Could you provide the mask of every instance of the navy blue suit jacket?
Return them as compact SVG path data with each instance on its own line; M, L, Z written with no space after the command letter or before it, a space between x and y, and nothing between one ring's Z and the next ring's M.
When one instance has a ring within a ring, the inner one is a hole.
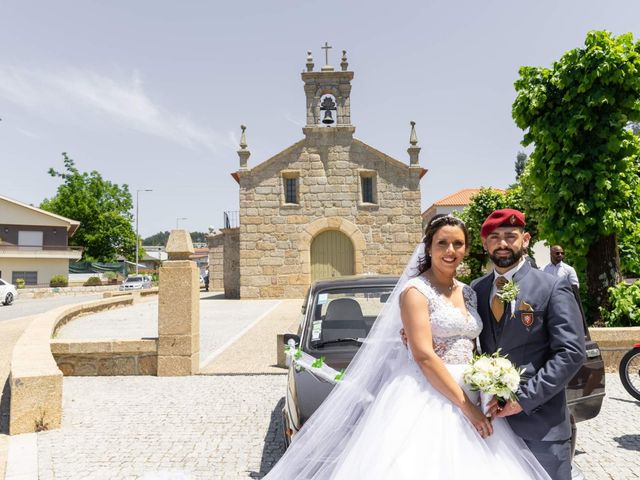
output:
M570 285L566 278L557 278L535 269L527 261L512 277L520 290L515 303L515 310L503 320L504 324L500 336L496 338L491 324L494 320L490 310L490 297L494 276L492 272L476 280L471 285L478 297L478 310L483 322L483 329L479 339L482 352L493 353L498 349L524 371L517 398L524 411L507 418L514 432L524 439L546 441L559 441L569 439L571 435L570 419L564 389L585 361L585 338L581 314ZM532 307L533 321L528 327L532 315L523 312L524 302Z

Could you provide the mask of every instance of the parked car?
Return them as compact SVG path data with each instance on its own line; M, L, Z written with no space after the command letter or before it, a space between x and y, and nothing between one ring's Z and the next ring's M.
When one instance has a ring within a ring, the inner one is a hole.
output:
M347 367L357 351L363 338L367 336L378 314L398 281L398 277L368 275L356 277L344 277L314 282L307 293L302 309L302 317L297 334L286 334L284 340L286 344L291 340L305 353L317 358L324 356L327 365L338 371ZM590 339L588 329L583 319L585 331L587 358L586 362L567 387L566 392L573 428L572 444L575 449L576 432L575 423L595 417L599 413L604 396L604 365L598 345ZM286 446L333 389L333 383L319 379L310 369L299 368L294 363L289 366L286 396L282 413Z
M11 305L17 297L17 287L1 279L0 280L0 302L4 305Z
M137 290L142 289L151 288L151 278L146 275L129 275L120 286L119 289L124 291L129 290Z

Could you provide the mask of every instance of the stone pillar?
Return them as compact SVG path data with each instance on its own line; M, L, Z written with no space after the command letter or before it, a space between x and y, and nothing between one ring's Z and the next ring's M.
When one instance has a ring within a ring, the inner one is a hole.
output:
M157 376L182 376L196 374L199 370L199 273L196 264L188 258L194 251L189 232L185 230L172 230L166 248L168 260L163 263L160 269L158 320L158 357Z

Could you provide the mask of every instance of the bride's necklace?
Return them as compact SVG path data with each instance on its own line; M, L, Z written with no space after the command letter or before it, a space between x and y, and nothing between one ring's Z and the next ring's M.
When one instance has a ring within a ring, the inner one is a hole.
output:
M433 274L429 275L430 274L427 274L427 278L432 285L441 293L451 293L456 286L456 283L454 279L451 279L451 284L449 285L444 285L435 280Z

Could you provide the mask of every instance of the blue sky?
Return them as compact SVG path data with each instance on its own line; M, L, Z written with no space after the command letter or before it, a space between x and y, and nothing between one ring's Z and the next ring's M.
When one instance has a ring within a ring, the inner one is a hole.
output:
M629 32L640 38L640 1L592 0L554 2L474 1L255 1L233 2L159 0L57 1L0 0L0 166L0 194L36 205L54 194L60 181L47 175L48 167L62 169L62 151L68 152L82 171L98 170L108 180L137 189L154 189L140 195L140 231L143 236L174 228L179 217L181 227L196 230L222 226L222 211L238 209L238 186L229 174L238 168L237 147L241 124L246 124L251 167L301 139L306 104L300 76L308 49L313 51L317 69L322 65L324 41L331 43L330 63L338 67L340 50L346 49L353 72L352 116L357 138L406 163L410 120L416 120L422 166L430 170L422 181L422 208L459 189L482 186L505 187L514 181L513 164L523 135L511 118L515 79L520 65L549 65L567 50L581 46L588 30L606 29L618 34Z

